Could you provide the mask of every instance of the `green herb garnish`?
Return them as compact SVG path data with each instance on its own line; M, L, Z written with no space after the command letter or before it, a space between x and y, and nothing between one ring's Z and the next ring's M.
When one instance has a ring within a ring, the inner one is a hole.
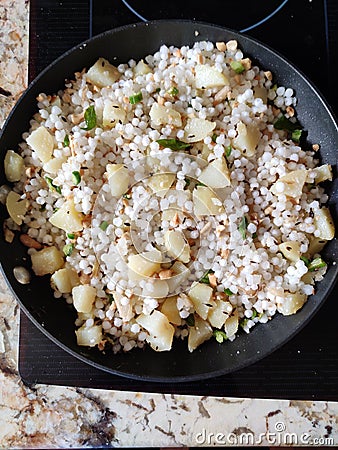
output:
M72 174L72 180L75 185L78 185L79 184L81 180L81 176L79 172L80 171L73 171Z
M191 184L191 180L189 178L185 177L184 181L185 179L185 187L187 187Z
M46 203L45 203L41 205L39 209L40 212L42 212L46 210Z
M238 227L238 231L239 230L241 234L243 239L247 238L246 237L246 231L248 223L246 218L247 217L243 216L240 223Z
M245 317L246 318L241 318L243 319L239 320L239 326L244 329L244 328L247 324L249 320L249 319Z
M195 326L195 319L194 314L190 314L186 319L186 321L187 325L191 327Z
M226 147L225 150L225 156L228 158L230 156L232 149L231 145L230 145Z
M195 186L198 187L196 186L201 186L205 187L206 185L200 182L197 182Z
M300 126L301 125L297 122L293 122L291 121L283 115L282 115L275 121L274 126L274 128L278 130L285 130L291 132L296 131L294 130L299 130Z
M319 269L327 266L327 265L324 260L320 257L313 259L308 266L308 270L311 271L315 271Z
M212 136L212 138L211 138L214 143L216 143L216 141L218 136L215 132Z
M297 129L292 132L291 137L292 141L296 142L294 143L299 143L302 135L302 130L298 129Z
M74 249L74 245L70 243L63 246L63 252L65 255L66 256L70 256L72 253Z
M107 295L109 303L112 304L114 302L114 298L112 294L108 293Z
M75 234L71 233L67 233L67 238L71 239L75 239Z
M200 279L200 283L208 284L210 283L209 278L209 274L213 274L214 272L212 270L208 270L208 272Z
M141 92L137 92L139 93L134 94L129 97L129 103L133 105L138 103L142 101L143 97L142 93Z
M54 185L53 181L50 177L46 176L45 179L50 190L53 191L57 192L57 193L61 194L61 187L56 185Z
M100 229L104 231L106 231L107 227L108 229L109 223L107 221L103 221L99 226Z
M95 109L96 108L92 105L91 104L86 110L84 114L85 124L86 122L86 126L85 128L81 128L88 131L92 129L96 126L97 120Z
M159 93L161 90L162 89L158 87L157 89L156 87L155 93Z
M234 294L229 288L225 288L227 289L224 289L224 293L228 295L229 296L234 295Z
M213 333L213 335L218 343L222 343L226 340L228 339L228 338L225 332L220 330L214 330Z
M256 239L258 237L257 232L253 232L255 233L252 233L252 239Z
M310 259L306 258L305 256L301 256L300 259L304 262L307 267L309 266L311 262Z
M233 61L230 63L230 67L238 74L242 74L245 70L245 67L243 65L240 61Z
M177 87L173 86L168 92L168 94L174 97L178 95L179 93L179 89L178 91Z
M156 141L160 146L171 149L172 150L176 150L176 151L189 149L191 148L191 144L183 142L177 139L160 139Z
M67 134L64 139L63 144L64 147L68 147L70 143L69 137Z

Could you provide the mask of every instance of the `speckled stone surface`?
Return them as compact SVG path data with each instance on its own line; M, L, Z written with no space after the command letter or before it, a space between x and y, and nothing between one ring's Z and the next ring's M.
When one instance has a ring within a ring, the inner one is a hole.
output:
M18 350L18 307L2 276L0 274L0 448L49 448L134 447L231 446L283 446L292 444L300 446L338 445L338 403L332 402L200 397L174 395L137 393L39 385L29 389L22 382L17 372ZM28 2L21 0L0 0L0 125L26 85L28 52Z

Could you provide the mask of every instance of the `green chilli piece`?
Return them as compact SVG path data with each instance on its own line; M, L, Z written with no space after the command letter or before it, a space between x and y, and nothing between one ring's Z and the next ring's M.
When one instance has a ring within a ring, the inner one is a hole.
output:
M243 64L239 61L233 61L230 63L230 67L238 74L242 74L245 70L245 68Z
M207 270L209 271L200 279L200 283L209 284L210 284L209 277L209 276L207 275L215 273L211 270Z
M315 271L321 268L323 268L327 266L326 262L320 257L313 259L308 266L308 270L311 272L311 271Z
M212 138L212 142L216 143L216 142L218 135L215 133L213 134L211 140Z
M168 94L174 97L178 95L179 93L179 89L178 91L177 87L173 86L170 90L169 88Z
M75 185L78 185L81 181L81 176L79 171L73 171L72 174L72 180Z
M292 132L291 137L292 141L296 142L294 143L299 143L302 135L302 130L298 129L297 129Z
M194 314L190 314L186 319L186 321L187 325L191 327L195 326L195 319Z
M100 229L104 231L106 231L107 227L108 229L109 223L107 221L103 221L99 226Z
M63 250L63 254L64 252L65 256L70 256L72 253L74 249L74 245L71 243L64 245Z
M139 93L134 94L129 97L129 103L133 105L138 103L142 101L143 97L142 93L141 92L137 92Z
M238 227L238 231L239 230L241 234L243 239L247 238L246 237L246 232L248 223L246 218L247 217L243 216L240 223Z
M186 150L191 148L191 144L183 142L177 139L172 139L174 138L170 139L160 139L156 141L161 147L168 148L172 150L176 150L177 151L182 150Z
M70 144L70 140L68 134L67 134L64 139L63 144L64 147L68 147Z
M224 289L224 293L228 295L229 296L234 295L234 294L229 288L225 288L227 289Z
M226 340L228 339L228 338L225 332L221 330L214 330L213 333L213 335L218 343L222 343Z
M97 123L97 119L94 105L90 105L86 110L84 114L85 124L86 122L86 127L81 129L83 129L89 131L95 127Z
M109 303L111 304L115 301L114 298L113 294L108 293L107 295Z
M306 258L305 256L301 256L300 259L304 262L307 267L309 266L311 262L310 259Z
M225 150L225 156L228 158L230 156L232 149L231 145L230 145L226 147Z
M67 238L71 239L75 239L75 234L73 233L67 233Z
M274 128L278 130L285 130L291 132L291 133L297 130L297 131L301 131L300 128L300 124L296 121L297 122L293 122L287 118L283 115L282 115L275 121L274 126Z
M46 175L45 179L50 190L53 191L58 192L56 193L61 194L61 187L56 185L54 185L52 178L51 178L47 176Z

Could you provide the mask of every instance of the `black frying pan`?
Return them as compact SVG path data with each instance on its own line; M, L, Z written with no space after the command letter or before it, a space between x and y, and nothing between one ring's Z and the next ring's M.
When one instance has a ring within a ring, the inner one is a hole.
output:
M89 349L77 346L74 331L75 312L66 302L54 299L49 284L49 277L34 277L29 285L20 285L13 276L13 268L18 265L30 266L25 249L16 238L13 244L7 244L1 234L0 239L0 258L4 274L22 308L39 329L60 346L75 356L94 366L115 374L151 381L184 381L201 379L228 373L248 365L276 350L299 331L311 318L323 303L333 286L337 275L338 267L332 263L337 260L337 240L332 240L322 254L329 265L324 281L318 284L316 293L296 315L285 317L277 314L268 324L256 326L250 334L241 333L234 342L227 342L221 345L212 339L192 353L187 352L187 342L176 342L171 352L157 353L149 349L132 351L126 354L103 353L96 349ZM31 84L14 108L3 129L0 141L0 153L2 161L7 149L16 149L23 132L29 129L29 120L36 111L36 96L41 92L51 94L64 87L64 79L72 77L74 72L90 66L100 57L105 57L113 63L125 62L132 58L136 60L156 51L161 44L190 45L199 40L224 41L236 39L246 55L256 60L260 67L273 72L278 84L294 88L298 99L297 111L300 122L308 133L308 143L321 143L320 154L323 162L336 166L338 142L337 126L329 108L321 96L306 78L293 66L274 51L252 39L222 27L186 21L156 21L123 27L104 33L69 51L44 70ZM337 217L337 203L338 189L337 180L329 186L331 209L335 218ZM4 207L1 207L1 219L8 217ZM6 183L2 169L0 184Z

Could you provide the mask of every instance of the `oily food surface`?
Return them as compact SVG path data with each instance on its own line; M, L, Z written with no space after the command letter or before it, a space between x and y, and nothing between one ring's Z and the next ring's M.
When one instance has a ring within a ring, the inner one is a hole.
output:
M266 323L277 312L287 315L296 313L314 291L314 283L323 277L327 265L319 255L326 242L333 238L334 230L329 210L323 204L328 200L320 182L332 179L331 166L319 166L316 159L317 143L310 152L302 149L302 129L295 116L296 101L292 88L275 86L271 73L253 65L232 40L226 43L202 42L180 48L163 46L153 55L115 67L102 57L89 69L75 74L75 79L56 95L41 94L38 98L38 110L19 150L8 150L5 160L6 175L13 188L1 186L1 197L10 215L5 225L5 236L9 243L17 231L32 260L32 271L39 276L50 274L55 297L73 304L79 315L75 325L78 344L125 352L148 343L156 351L171 350L174 336L187 339L190 352L214 335L218 342L235 339L241 327L246 333L258 323ZM29 282L30 275L24 268L16 268L18 282Z

